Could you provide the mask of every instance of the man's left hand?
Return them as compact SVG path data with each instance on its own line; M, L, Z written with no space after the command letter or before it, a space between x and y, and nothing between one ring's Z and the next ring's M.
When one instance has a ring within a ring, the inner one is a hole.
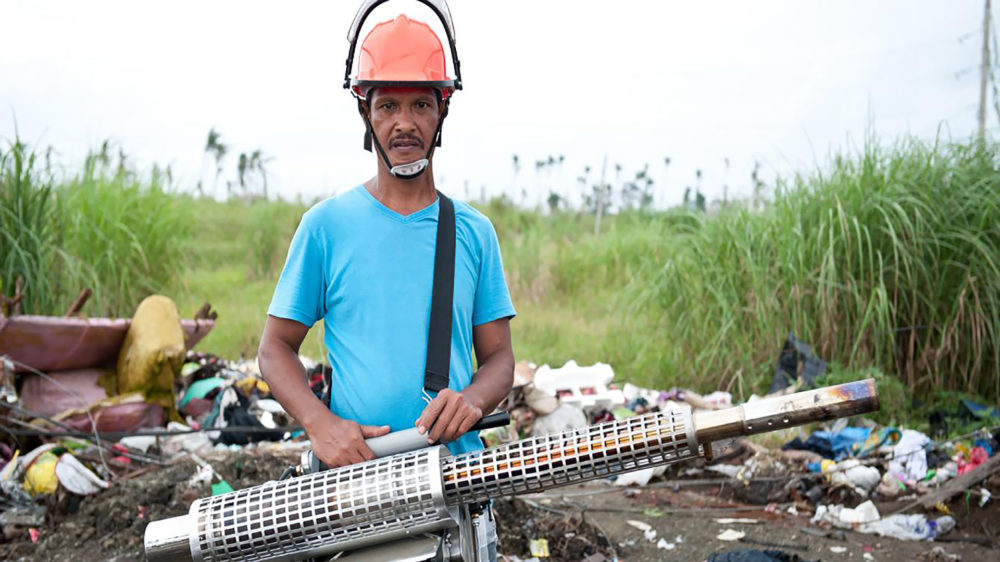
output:
M438 442L447 443L455 440L468 431L477 422L483 417L483 411L461 393L445 388L427 405L415 424L421 434L427 434L429 445Z

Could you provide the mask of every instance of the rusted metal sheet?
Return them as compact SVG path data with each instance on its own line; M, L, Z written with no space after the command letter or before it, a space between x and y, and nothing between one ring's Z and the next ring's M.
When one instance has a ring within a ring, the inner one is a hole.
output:
M116 361L127 331L131 323L131 319L60 317L25 315L6 317L0 315L0 353L19 363L45 372L92 368L112 364ZM190 350L213 329L214 319L182 319L181 323L185 334L185 346ZM17 371L29 370L16 364Z

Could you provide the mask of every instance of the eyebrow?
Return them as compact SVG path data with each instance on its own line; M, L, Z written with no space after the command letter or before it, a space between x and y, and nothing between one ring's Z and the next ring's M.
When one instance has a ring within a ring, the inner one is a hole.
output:
M379 95L373 103L377 105L386 102L391 102L398 103L401 101L394 96L390 95ZM421 95L414 99L413 102L423 101L428 102L432 101L436 101L435 96L431 95Z

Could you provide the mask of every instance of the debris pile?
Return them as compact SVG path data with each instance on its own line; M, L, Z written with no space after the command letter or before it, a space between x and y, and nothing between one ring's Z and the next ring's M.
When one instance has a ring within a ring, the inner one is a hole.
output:
M884 426L865 418L776 433L782 444L755 438L713 443L705 456L687 464L639 470L572 490L495 500L501 551L510 560L690 559L697 548L700 557L715 560L803 560L847 553L847 546L831 545L821 554L791 540L760 534L778 521L795 521L795 536L834 538L847 534L905 541L965 541L991 547L997 539L995 496L1000 490L1000 410L963 399L955 412L930 419L930 429ZM97 548L101 558L138 553L146 522L185 513L195 499L273 480L310 445L304 432L273 397L254 360L231 361L189 349L174 304L161 297L142 303L113 361L45 372L5 355L0 390L0 414L6 436L0 443L0 558L87 559ZM657 411L689 406L696 411L733 407L733 396L723 389L703 394L687 388L649 389L617 382L610 364L583 366L571 361L558 368L518 363L514 388L503 406L513 415L511 425L481 433L488 446ZM777 364L771 390L781 394L810 386L826 368L808 346L790 336ZM319 397L328 391L329 367L303 358L312 391ZM947 426L957 418L978 423L977 431L947 438ZM710 516L707 525L677 529L689 514ZM615 513L614 527L598 521L600 513ZM611 495L623 502L612 506L605 500Z
M995 545L997 524L979 524L997 513L994 497L1000 488L1000 410L966 400L959 402L958 409L937 419L979 423L979 429L964 435L934 438L914 428L882 426L867 418L841 420L819 427L786 431L782 447L760 445L761 439L740 439L730 443L714 443L709 457L681 467L650 468L610 478L603 493L624 493L635 501L643 494L628 495L637 487L654 488L669 486L678 493L665 507L660 499L654 507L637 507L632 512L650 515L710 509L728 510L757 509L774 517L796 518L824 537L844 531L905 541L963 541L986 546ZM488 445L539 435L687 404L696 410L732 407L732 395L720 390L705 395L686 389L657 390L615 383L613 370L606 363L583 367L572 361L559 368L520 363L516 366L515 385L507 404L514 420L512 426L484 432ZM792 334L778 362L772 388L780 394L803 389L822 375L826 364ZM535 509L534 517L551 517L553 512L570 515L603 510L602 506L571 501L564 493L526 497L523 505ZM684 546L640 521L629 520L645 537L634 544L673 550ZM558 536L538 533L521 537L506 535L500 550L527 557L533 540L559 540ZM743 529L719 528L715 539L751 542ZM704 489L733 503L718 505L693 490ZM515 521L523 523L526 514L519 514ZM616 536L619 547L629 547Z

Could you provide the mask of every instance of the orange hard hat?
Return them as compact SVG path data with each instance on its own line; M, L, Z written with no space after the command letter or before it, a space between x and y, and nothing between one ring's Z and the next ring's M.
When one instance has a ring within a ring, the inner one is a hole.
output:
M445 52L441 41L430 26L401 14L394 19L377 24L362 41L356 77L350 78L358 36L365 21L374 9L390 0L364 0L348 32L349 48L344 78L344 88L350 88L358 102L358 110L366 125L364 148L371 151L373 144L393 175L409 180L420 175L428 166L434 147L441 145L441 128L448 111L451 93L462 88L461 69L456 47L454 27L446 0L417 0L432 10L439 19L449 42L455 77L451 78L447 75ZM371 123L365 107L365 99L370 90L376 87L434 87L443 102L443 110L434 135L435 139L425 157L410 163L392 166L383 148L374 136Z
M449 77L446 67L445 51L439 38L429 25L401 14L394 19L377 24L367 35L361 45L361 52L358 57L357 74L350 78L359 33L365 21L374 9L389 0L364 0L354 19L347 36L349 48L344 79L344 88L349 88L362 101L369 89L379 86L424 86L436 88L446 101L455 90L462 90L461 70L456 47L454 27L446 0L417 0L432 10L440 21L448 40L454 69L454 78Z
M359 54L357 75L351 82L352 90L363 99L369 89L378 86L423 86L437 88L442 94L442 98L446 98L455 90L455 81L447 76L445 52L440 40L428 24L411 19L402 13L394 19L377 24L369 33L362 43Z

